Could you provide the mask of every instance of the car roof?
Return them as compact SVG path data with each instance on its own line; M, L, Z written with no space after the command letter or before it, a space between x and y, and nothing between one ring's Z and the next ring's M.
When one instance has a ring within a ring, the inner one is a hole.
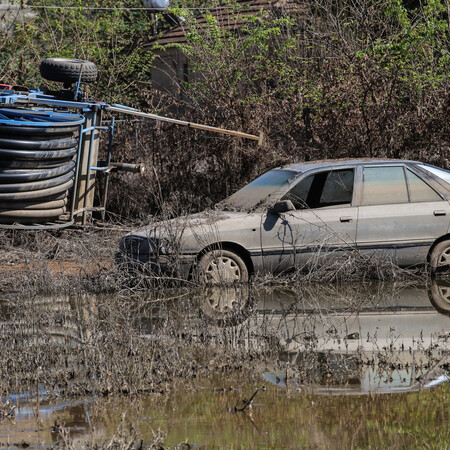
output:
M377 165L384 164L401 163L420 164L424 164L417 161L394 159L368 158L353 159L328 159L311 161L292 164L281 166L280 169L289 170L294 170L300 172L304 172L310 170L321 168L352 165L369 164Z

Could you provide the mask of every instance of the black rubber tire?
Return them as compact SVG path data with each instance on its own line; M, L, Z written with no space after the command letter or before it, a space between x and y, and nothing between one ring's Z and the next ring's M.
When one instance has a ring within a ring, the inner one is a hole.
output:
M66 212L66 207L61 208L36 210L4 210L0 209L0 218L13 218L22 219L20 218L30 219L34 221L41 219L45 219L56 218L60 216Z
M83 71L81 75L81 82L86 83L91 83L97 80L97 68L95 64L89 61L76 59L56 58L47 58L40 63L40 72L42 77L50 81L69 83L74 83L78 81L82 64L83 66Z
M200 257L197 268L197 278L200 283L209 284L216 284L245 283L249 281L249 275L247 267L242 258L237 254L228 250L219 249L208 251ZM213 270L217 267L218 268L216 272ZM223 268L221 268L220 264L223 264Z
M9 192L4 193L0 193L0 201L24 201L37 200L41 201L46 198L58 195L59 197L62 193L66 197L66 191L72 187L74 182L73 179L71 179L62 184L38 190L31 191Z
M450 269L450 240L446 240L437 244L433 249L431 253L430 260L430 265L432 274L436 275L444 273L448 273Z
M37 191L46 189L62 185L70 181L73 181L73 170L60 176L52 178L46 180L42 180L33 182L17 183L12 183L0 185L0 198L2 198L1 194L6 193L17 193L22 192Z
M33 169L51 169L59 167L63 164L70 160L64 160L60 159L56 160L48 160L36 161L28 160L30 161L20 160L12 161L4 160L0 159L0 174L5 168L12 169L24 169L28 170Z
M30 110L19 108L0 108L0 224L36 224L55 219L64 214L69 200L69 189L73 187L77 153L79 149L80 129L85 120L81 115L48 110Z
M50 201L34 202L0 202L0 210L36 210L49 209L62 208L66 206L68 202L67 198L65 196L63 199Z

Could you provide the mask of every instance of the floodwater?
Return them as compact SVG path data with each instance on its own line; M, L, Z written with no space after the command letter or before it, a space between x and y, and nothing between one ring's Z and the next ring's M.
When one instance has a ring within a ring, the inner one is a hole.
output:
M310 285L298 287L213 287L194 292L165 292L140 299L139 308L132 313L128 302L116 319L134 333L132 350L121 353L124 336L116 333L109 341L108 331L111 327L112 301L93 297L84 298L83 308L71 297L34 299L36 339L28 324L25 333L18 316L5 301L3 305L1 328L3 344L7 333L14 334L19 329L28 346L55 343L51 352L65 354L66 371L47 355L48 373L58 372L58 377L32 378L34 383L13 392L4 388L3 405L0 410L0 446L19 447L25 445L43 448L65 445L74 448L96 445L122 448L157 445L167 448L422 448L448 448L450 439L450 282L444 279L421 284L410 282L337 285ZM157 374L146 367L145 354L156 347L162 351L151 362L151 367L162 366L159 381L149 386L147 379ZM104 340L117 360L112 365L86 346L94 341L98 347ZM109 374L105 382L111 386L107 391L95 387L103 368ZM127 381L127 388L119 396L113 387L118 376ZM51 321L42 313L48 306L58 320ZM75 353L85 356L81 365L71 359ZM90 374L86 378L89 389L80 382L79 373ZM71 400L67 394L75 392L73 385L81 388ZM33 367L26 354L23 363ZM106 329L98 324L108 322ZM88 395L79 395L83 388Z

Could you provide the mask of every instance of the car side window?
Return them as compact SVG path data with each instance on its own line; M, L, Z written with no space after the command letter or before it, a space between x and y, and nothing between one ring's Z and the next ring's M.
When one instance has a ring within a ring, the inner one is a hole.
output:
M329 172L324 185L320 199L320 204L325 206L351 203L353 191L353 170L341 170L337 171L333 171Z
M441 201L442 199L440 195L425 182L415 174L408 169L406 169L406 175L410 196L410 201L413 202Z
M363 196L362 205L369 205L403 203L409 202L407 187L403 167L399 166L392 167L364 167L363 192Z
M305 178L295 185L283 198L283 200L291 200L296 209L315 208L351 204L353 195L354 173L354 169L343 169L341 170L336 170L320 172L309 176Z

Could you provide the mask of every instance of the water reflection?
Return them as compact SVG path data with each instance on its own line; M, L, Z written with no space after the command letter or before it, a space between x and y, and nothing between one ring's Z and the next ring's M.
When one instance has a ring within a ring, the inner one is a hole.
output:
M97 441L116 431L122 412L133 403L125 399L123 409L115 410L101 403L117 385L125 392L150 392L158 370L169 371L197 383L197 371L204 367L221 377L208 392L196 396L198 411L206 411L204 429L211 429L210 420L222 425L227 409L237 402L227 402L226 393L232 393L232 374L245 367L279 388L271 406L279 416L290 411L284 400L301 397L303 393L330 395L409 392L430 388L449 381L450 307L450 280L438 279L423 285L412 283L376 283L271 287L231 286L226 288L210 287L202 291L160 291L144 298L115 298L84 296L37 297L29 301L12 298L0 303L0 339L4 361L1 382L4 406L7 400L16 404L15 424L0 419L0 442L54 442L62 439L55 422L64 424L77 442L88 442L94 434ZM134 414L138 419L159 417L158 425L169 419L177 406L169 403L147 411L144 406ZM193 427L189 415L194 399L182 406L187 413L169 425L183 436ZM88 400L70 405L62 401L73 392L88 394ZM29 383L27 392L12 392L18 380ZM42 383L46 383L38 393L30 389ZM223 393L223 402L218 406L216 393ZM97 414L91 414L95 408L92 399L99 404ZM229 440L236 428L231 420ZM267 423L274 422L267 408Z
M133 361L140 360L142 374L150 371L154 366L144 354L159 346L161 353L172 351L173 346L191 346L197 350L194 367L225 363L230 354L250 365L266 379L291 392L304 391L320 393L370 393L413 391L447 381L449 372L450 312L450 279L435 279L424 285L409 282L319 285L273 287L249 286L209 287L202 292L160 292L144 299L127 299L122 309L108 311L110 300L90 295L76 297L36 298L26 304L9 300L0 303L2 353L15 377L4 377L1 382L3 391L8 392L13 400L19 396L11 394L21 377L35 387L44 379L48 395L50 386L53 390L52 396L59 396L64 388L68 392L86 389L103 394L112 391L115 382L129 390L151 388L152 379L134 377ZM218 358L203 361L210 356L203 348L217 349ZM120 350L122 359L115 361ZM19 351L23 360L15 358Z
M202 310L211 323L219 327L234 327L242 332L245 327L248 337L246 346L263 347L268 336L272 339L272 345L278 348L278 355L262 372L266 380L286 389L290 392L305 391L324 394L350 394L400 392L413 391L434 386L449 380L450 304L450 281L442 280L431 280L429 285L374 283L361 286L343 285L305 287L299 290L283 289L209 288L205 297L201 300Z

